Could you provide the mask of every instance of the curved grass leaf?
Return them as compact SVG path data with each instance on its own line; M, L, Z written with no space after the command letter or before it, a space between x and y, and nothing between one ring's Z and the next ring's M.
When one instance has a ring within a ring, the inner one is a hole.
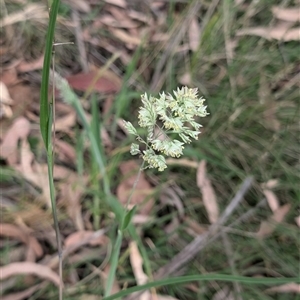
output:
M218 274L212 274L210 275L197 275L177 277L165 279L158 281L151 282L144 285L136 286L122 291L108 297L103 298L102 300L112 300L123 297L135 292L142 291L146 290L153 287L157 287L176 284L181 284L190 282L195 281L219 281L234 282L238 282L246 284L261 284L265 285L278 284L282 284L286 283L295 282L300 283L300 278L260 278L228 275Z

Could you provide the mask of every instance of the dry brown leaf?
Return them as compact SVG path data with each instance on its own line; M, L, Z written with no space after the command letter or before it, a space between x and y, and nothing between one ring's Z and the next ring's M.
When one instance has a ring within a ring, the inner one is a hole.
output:
M135 214L132 218L132 224L145 224L151 222L153 218L150 217L145 215Z
M27 252L26 261L35 262L37 257L38 258L41 257L43 254L43 250L40 244L35 237L31 236L30 235L28 242L28 248Z
M34 104L36 105L39 101L39 96L40 98L39 91L39 87L31 85L30 85L20 82L20 83L9 87L9 91L12 99L14 100L13 111L15 116L18 116L23 115L28 111L28 107L33 105Z
M0 103L0 117L1 119L4 118L10 119L13 115L13 112L10 106L2 103Z
M179 77L178 81L179 79L179 83L183 84L181 85L191 86L192 84L192 78L190 73L188 72L187 72L183 74Z
M103 93L107 93L118 92L121 87L121 81L119 77L118 77L112 72L108 70L103 71L102 69L96 69L86 73L80 73L70 76L66 78L70 86L76 90L82 91L86 91L91 88L95 91ZM99 74L101 75L99 78Z
M213 188L210 181L207 177L206 172L206 161L202 160L199 164L197 171L197 185L199 188L202 194L203 203L208 214L209 221L213 224L213 223L217 222L219 215L219 208L217 203L217 199Z
M267 200L269 206L273 213L274 212L280 207L280 205L278 199L274 192L270 190L266 189L264 189L263 192Z
M106 24L106 25L114 27L125 28L129 29L136 28L138 27L138 23L134 21L129 17L128 18L128 13L126 10L122 10L113 6L110 7L106 9L111 13L113 21L112 23L112 20L109 20L110 24Z
M12 276L18 275L22 275L32 274L42 278L45 279L52 281L55 285L59 286L60 284L60 280L58 274L57 274L48 267L43 265L30 262L20 262L18 263L13 263L0 268L0 279L3 280Z
M103 239L103 244L101 241L101 245L106 245L109 243L109 239L103 234L105 234L105 230L101 229L102 230L94 231L89 231L93 233L91 234L84 234L80 236L80 234L76 234L76 231L75 234L75 238L71 237L70 236L70 241L67 241L68 245L68 247L64 247L63 256L64 258L68 256L79 249L81 247L87 245L93 245L93 243L100 245L100 239ZM56 268L59 264L58 256L57 255L52 257L50 261L48 261L47 266L51 268L52 269ZM82 237L81 241L80 237Z
M104 15L100 17L99 21L103 23L104 25L112 27L121 28L125 28L129 29L130 28L134 28L138 27L138 24L133 21L129 19L117 20L111 16L109 15Z
M149 215L150 212L153 206L153 198L148 198L152 193L152 189L150 183L146 179L144 173L142 172L139 179L134 192L132 196L130 204L132 205L139 205L138 213L145 215ZM124 179L117 187L117 196L120 202L124 205L126 204L137 176L139 167L134 160L129 160L131 161L124 162L120 164L120 169ZM143 204L146 199L147 198L147 203Z
M20 164L13 167L22 174L26 179L42 189L42 197L47 205L51 208L51 203L49 183L48 176L48 169L46 164L40 165L34 160L34 156L30 149L30 146L27 140L22 140L21 143Z
M105 0L106 3L118 6L122 8L126 8L127 6L127 4L125 0Z
M62 140L60 140L56 138L55 143L55 148L56 154L60 160L66 163L68 163L75 164L76 160L76 152L74 148L68 143Z
M130 35L124 30L121 29L111 28L110 31L113 35L123 42L129 44L136 45L140 45L141 43L141 39L137 37Z
M1 81L7 86L11 86L16 84L21 81L20 80L18 77L18 73L17 72L16 67L11 67L11 68L4 70L3 69L0 73L0 81Z
M126 12L131 19L136 20L149 25L154 25L152 20L149 16L149 14L147 14L133 10L130 10Z
M129 250L130 254L129 256L132 269L137 285L142 285L148 282L148 276L144 273L143 266L143 259L140 253L137 245L136 242L132 241L129 245ZM162 300L176 300L178 299L169 296L161 295L151 295L150 291L144 291L143 293L139 295L139 300L149 300L153 299Z
M300 285L295 283L287 283L282 285L273 287L266 290L264 291L267 293L293 293L300 294Z
M275 188L278 184L278 180L276 179L272 179L268 180L266 183L262 183L262 185L261 185L263 189L271 189Z
M11 98L8 90L6 86L6 84L1 81L0 82L0 103L3 104L9 105L13 104L13 100Z
M265 38L269 40L273 39L285 42L291 41L295 40L296 41L300 40L300 28L292 28L290 29L285 26L277 25L276 27L270 28L260 27L252 28L248 28L240 30L237 32L237 36L252 35L259 36Z
M147 283L148 279L147 275L144 273L143 268L143 260L139 252L136 242L132 241L129 246L130 256L130 261L132 268L133 273L137 283L137 285L142 285ZM144 291L139 297L140 300L149 300L150 298L150 292L148 291Z
M6 133L0 146L0 154L2 158L6 159L9 165L13 166L17 163L18 159L18 143L20 139L26 139L29 134L30 130L30 124L28 120L23 117L19 117L21 118L16 119L13 124Z
M274 6L273 8L272 6L272 12L275 18L285 21L292 22L299 22L300 20L300 7L288 8L283 8L278 6Z
M10 237L16 238L26 244L28 248L27 251L27 255L29 255L30 253L30 261L35 261L36 257L41 257L43 254L43 250L40 244L37 239L33 236L30 235L30 233L23 230L17 226L10 224L3 223L1 224L0 225L0 235ZM29 260L29 257L27 256L27 260Z
M18 227L14 225L5 223L1 223L0 226L0 235L8 237L16 238L24 243L27 243L28 241L28 236Z
M8 26L17 23L29 20L31 21L33 20L37 20L42 23L46 23L48 19L49 15L48 14L47 9L44 5L40 4L29 4L21 11L20 12L12 13L6 16L1 22L1 26Z
M275 229L277 224L282 222L284 219L284 218L289 211L291 206L289 203L278 208L274 213L269 219L268 221L264 221L262 222L259 230L256 234L257 237L259 238L263 238L269 236Z
M35 70L39 70L43 68L44 56L44 54L37 59L33 61L29 62L24 61L24 60L19 63L17 67L17 71L21 73L29 72Z
M169 165L178 165L187 167L196 168L194 169L198 168L199 164L197 162L191 161L185 158L176 159L172 158L168 158L167 160L166 158L166 164Z
M101 245L105 245L107 242L107 237L102 234L96 234L99 232L89 231L78 231L69 235L65 240L65 247L68 248L73 248L74 246L81 245L89 244L92 246Z
M142 285L146 283L148 279L147 275L144 273L143 268L143 260L139 252L136 242L132 241L129 246L130 256L130 260L132 268L136 281L138 285Z
M74 111L71 112L61 117L56 118L55 123L55 131L58 132L58 131L63 132L67 132L75 125L76 121L76 112Z
M188 32L190 49L195 52L198 48L200 42L200 38L201 34L199 23L196 16L191 20L191 21Z

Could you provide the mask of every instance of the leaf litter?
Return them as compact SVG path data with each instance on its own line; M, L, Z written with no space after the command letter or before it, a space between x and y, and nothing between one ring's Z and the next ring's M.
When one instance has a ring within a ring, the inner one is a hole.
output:
M26 139L29 134L30 130L30 125L29 121L25 118L23 117L19 117L21 118L16 119L13 124L7 132L3 138L2 142L0 146L0 154L2 158L6 159L9 165L12 166L16 165L18 162L18 144L20 139L22 140Z
M21 241L25 244L26 244L28 248L34 252L34 259L32 260L35 260L35 256L37 259L43 255L43 250L40 244L36 238L34 236L27 232L16 226L11 224L1 223L0 226L0 235L12 238L15 238Z
M211 224L215 223L218 221L219 215L219 207L217 201L216 195L212 185L211 182L207 176L206 169L206 161L202 160L199 164L197 171L197 185L201 191L203 203L208 215L208 218Z
M57 286L59 286L60 282L58 274L53 271L48 267L40 264L29 262L20 262L16 263L12 263L0 268L0 279L3 280L12 276L20 275L31 274L35 275L44 279L47 279L54 283Z
M300 27L293 28L294 23L299 22L300 17L299 8L291 8L287 9L279 7L272 7L271 10L277 22L276 24L269 27L262 27L244 28L237 31L237 36L252 35L259 36L266 39L270 40L274 39L280 41L287 42L292 41L296 41L300 40Z
M100 17L95 18L94 22L84 28L84 37L87 47L97 51L89 54L93 61L88 61L92 71L85 73L78 68L78 64L74 59L72 68L63 71L71 86L76 90L84 92L93 84L97 72L105 62L101 61L102 50L112 53L120 51L120 59L114 67L122 64L126 65L131 61L133 51L140 46L147 45L151 50L158 46L165 49L170 41L170 33L165 27L167 4L163 1L148 2L141 12L138 7L131 7L130 3L123 0L106 0ZM24 83L21 78L40 69L43 57L42 53L31 60L24 59L21 52L16 62L0 76L7 88L13 101L8 105L12 107L13 119L8 130L4 130L1 143L1 155L9 166L17 170L37 189L43 204L49 205L46 166L42 155L36 153L29 144L29 139L37 137L38 109L33 110L34 103L30 103L16 113L16 109L25 101L34 102L31 92L33 86L39 82ZM55 147L57 151L55 170L55 178L57 186L59 210L67 213L60 216L67 225L62 234L65 244L65 250L71 261L72 255L81 254L80 248L89 249L93 247L106 247L109 241L102 231L94 231L84 199L85 189L89 188L88 175L80 179L74 170L76 163L76 152L73 146L74 138L73 129L78 125L74 112L63 108L64 104L58 101L57 106L58 115L56 131L59 136L67 136L68 141L58 139ZM37 206L33 208L28 206L28 217L22 211L10 215L15 217L15 225L2 223L11 226L10 238L21 242L33 251L26 256L32 262L44 256L44 260L35 265L9 264L15 268L27 268L26 274L32 273L55 284L57 274L48 271L57 268L57 262L54 256L49 258L46 254L49 250L40 240L46 240L53 232L52 225L38 235L39 228L34 222L42 225L44 218L48 220L49 216L44 209ZM298 40L299 31L296 22L300 22L296 9L274 7L270 9L275 17L275 25L266 28L262 27L246 28L237 32L237 35L257 35L267 39L278 39L282 41ZM198 162L186 158L177 160L169 159L168 164L197 170L197 182L210 224L217 223L219 216L219 206L214 189L207 173L205 161ZM261 187L273 214L268 220L264 221L256 235L261 238L268 237L283 220L290 209L289 205L280 205L275 188L267 183ZM133 203L139 204L139 211L134 217L134 224L144 224L155 219L151 216L154 206L154 189L147 177L142 174L140 179L141 183L133 197ZM188 226L187 233L195 237L206 232L207 228L190 219L185 212L185 204L178 195L167 191L166 196L177 209L180 216L171 221L169 229L180 227L183 220ZM48 17L48 13L44 6L26 6L24 10L4 18L6 28L22 22L45 23ZM117 188L117 195L122 203L125 204L136 177L139 166L135 161L120 163L121 176ZM109 93L113 104L115 96L127 82L122 82L121 73L107 71L95 83L92 91L106 94ZM190 50L196 54L199 45L202 32L201 20L195 15L191 19L191 26L187 29L186 44L173 48L174 52L183 51L184 55ZM147 279L143 269L143 262L136 245L130 245L129 251L136 280ZM98 3L94 0L87 2L79 0L74 2L66 1L67 5L84 14ZM22 292L4 296L8 299L22 299L29 296L36 291L36 285ZM146 56L145 62L139 61L137 71L139 75L149 73L147 66L152 62ZM115 141L111 139L109 126L101 134L106 137L108 154L113 149ZM296 292L298 286L280 286L272 292ZM193 86L194 80L189 70L181 80ZM42 265L46 260L48 269L42 274L36 273L35 267ZM270 118L276 121L270 125L277 132L279 129L274 111L270 110ZM14 126L21 118L25 132L18 134ZM220 64L220 78L215 78L215 85L219 85L226 74ZM156 299L176 299L169 296L156 295ZM140 79L130 81L140 90ZM58 25L71 26L66 20L59 20ZM102 273L107 277L109 264ZM19 91L15 85L21 82ZM12 228L18 229L14 236ZM299 217L294 220L300 225ZM15 269L11 276L18 274ZM267 87L263 81L261 88ZM200 196L194 203L198 205ZM38 14L33 16L34 8ZM78 280L75 275L72 282ZM102 31L109 34L102 36ZM55 242L51 246L55 250ZM183 5L176 2L175 6ZM25 233L20 237L20 231ZM178 17L175 12L173 17ZM19 94L14 98L14 93Z

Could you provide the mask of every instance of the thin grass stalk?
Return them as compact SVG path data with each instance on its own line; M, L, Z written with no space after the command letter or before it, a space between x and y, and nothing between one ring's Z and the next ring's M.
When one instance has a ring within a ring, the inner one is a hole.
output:
M47 161L48 171L48 175L50 194L52 210L52 213L54 222L54 226L56 235L56 239L58 251L59 265L59 276L60 280L59 293L59 299L62 300L63 298L63 285L62 262L62 244L60 234L58 219L57 215L56 200L56 195L55 191L53 171L54 161L54 155L52 145L51 131L52 129L53 113L52 115L53 110L51 108L50 110L49 125L48 142Z
M41 133L47 152L48 177L49 181L50 194L52 211L55 231L58 251L59 265L59 275L60 279L59 294L59 299L62 300L63 298L63 289L62 266L62 245L61 243L59 227L57 215L56 202L55 190L53 174L53 168L54 164L53 157L52 132L53 116L53 105L49 104L48 98L49 82L51 61L55 28L59 5L60 0L53 0L50 12L49 19L49 24L46 36L46 43L44 60L43 67L41 88L40 97L40 127Z
M104 296L107 297L111 294L112 287L114 282L116 271L117 269L119 256L122 242L123 236L123 232L120 230L118 230L117 238L115 242L115 244L112 250L112 254L110 262L110 268L108 276L106 283L105 292Z
M92 100L92 114L91 129L97 142L98 148L98 152L100 152L104 162L105 163L104 151L103 148L102 141L100 137L101 136L100 129L101 124L100 121L98 109L98 103L96 98L94 94L91 100ZM93 221L95 230L99 230L100 220L100 203L101 205L99 194L98 196L96 192L93 196ZM99 191L101 188L98 181L98 177L99 171L95 158L94 154L91 150L92 161L91 170L92 181L92 185L95 190Z

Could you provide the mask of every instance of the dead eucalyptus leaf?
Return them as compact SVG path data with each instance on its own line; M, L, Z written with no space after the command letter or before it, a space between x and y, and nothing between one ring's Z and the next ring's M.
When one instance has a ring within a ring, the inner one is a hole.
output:
M12 276L19 275L23 275L32 274L42 278L45 279L52 281L56 286L60 286L60 279L58 275L48 267L43 265L30 262L20 262L18 263L12 263L8 265L1 267L0 268L0 279L3 280Z
M0 82L0 103L3 104L9 105L13 104L13 100L11 98L8 90L5 84L1 81Z
M289 283L285 284L269 288L270 289L265 290L266 293L293 293L300 294L300 285L295 283Z
M191 20L191 21L188 32L190 49L195 52L198 48L200 42L200 38L201 34L199 23L196 16Z
M71 248L76 247L79 245L84 245L88 244L92 246L101 245L105 245L107 242L107 237L101 233L103 232L101 231L96 232L92 231L82 230L83 231L78 231L71 234L65 239L65 247L67 248Z
M273 212L274 212L280 207L278 199L274 192L270 190L266 189L264 189L263 192L267 200L269 206L272 211Z
M278 19L290 22L299 22L300 20L300 7L287 8L283 8L278 6L274 6L273 8L272 6L272 12L275 18L276 17Z
M143 268L143 260L139 252L136 242L132 241L129 246L130 254L130 261L134 275L135 279L136 279L137 285L142 285L146 283L147 283L148 279L147 275L144 273ZM140 300L149 300L150 298L150 292L148 291L144 291L139 297Z
M17 163L18 159L18 143L20 139L26 139L29 134L30 130L30 125L29 121L25 118L23 117L19 117L21 118L16 119L13 124L6 133L0 146L0 151L1 157L2 157L7 160L7 161L10 166L14 166Z
M276 27L270 28L262 27L248 28L237 31L237 36L251 35L258 36L265 38L269 40L273 39L285 42L292 41L296 41L300 40L300 27L296 28L286 28L286 26L281 26L277 25Z
M219 208L217 203L217 199L213 188L210 181L207 177L206 172L206 161L202 160L199 165L197 171L197 185L202 193L202 197L203 203L208 214L209 221L213 224L213 223L217 222L219 215Z

